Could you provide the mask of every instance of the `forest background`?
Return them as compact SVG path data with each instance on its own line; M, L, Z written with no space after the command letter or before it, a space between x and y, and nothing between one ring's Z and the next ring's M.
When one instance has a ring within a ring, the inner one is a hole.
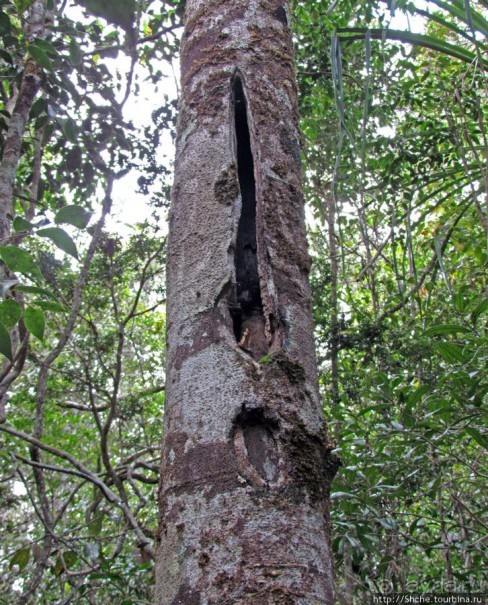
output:
M486 592L487 466L486 420L488 175L486 130L487 42L486 0L368 1L295 0L292 6L300 100L303 172L309 228L317 351L325 416L342 462L332 493L333 544L339 601L345 605L365 602L370 591ZM150 547L156 523L156 493L164 400L165 224L171 181L171 152L161 152L161 142L173 138L177 108L169 65L176 62L183 9L181 3L144 0L47 1L48 21L35 20L39 0L0 0L0 255L3 273L0 309L0 461L0 603L150 603L153 577ZM114 191L131 188L138 177L126 204L149 204L150 217L120 232L112 221ZM405 28L392 30L391 21L400 14ZM145 116L145 96L158 107ZM422 33L409 30L410 19L421 24Z

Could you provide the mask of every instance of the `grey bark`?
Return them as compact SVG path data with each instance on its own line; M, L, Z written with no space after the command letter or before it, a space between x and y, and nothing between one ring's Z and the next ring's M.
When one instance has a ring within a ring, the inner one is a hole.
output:
M160 493L160 520L157 551L156 601L161 605L293 603L331 605L334 601L328 506L328 491L338 463L330 451L318 394L308 278L309 269L300 181L300 155L293 56L287 0L188 0L181 54L182 86L169 240L167 324L168 369Z
M10 217L13 211L13 205L12 201L17 169L20 157L22 142L30 109L41 86L42 80L42 70L32 58L28 58L25 63L21 84L10 119L5 141L2 159L0 165L0 245L7 245L10 234ZM35 0L30 9L28 20L24 28L26 39L30 42L36 37L43 37L45 27L46 9L46 0Z

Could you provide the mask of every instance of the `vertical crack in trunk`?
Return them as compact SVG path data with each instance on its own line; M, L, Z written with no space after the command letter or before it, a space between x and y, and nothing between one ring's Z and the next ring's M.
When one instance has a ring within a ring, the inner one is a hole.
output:
M231 309L235 336L239 346L255 359L259 359L268 353L268 345L265 333L265 320L259 280L257 240L256 185L254 173L254 162L249 129L246 97L241 79L237 75L232 82L232 96L238 179L242 203L236 239L235 260L235 302Z

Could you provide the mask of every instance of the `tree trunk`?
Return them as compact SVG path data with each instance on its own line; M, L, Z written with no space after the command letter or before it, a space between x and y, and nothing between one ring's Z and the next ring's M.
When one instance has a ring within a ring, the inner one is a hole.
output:
M328 445L317 386L308 277L309 267L300 183L300 157L292 44L287 0L188 0L181 54L182 84L169 245L167 322L168 371L160 496L156 594L159 605L303 603L330 604L334 602L328 507L329 486L338 464Z

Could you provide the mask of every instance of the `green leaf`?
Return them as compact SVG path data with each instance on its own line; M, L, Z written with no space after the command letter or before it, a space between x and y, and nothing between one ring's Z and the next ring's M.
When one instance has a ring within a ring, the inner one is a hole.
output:
M9 34L11 30L11 23L9 18L6 12L1 11L0 14L0 35L2 35Z
M0 323L0 353L11 361L13 360L11 339L10 335L7 329Z
M35 233L40 236L48 238L60 249L69 254L78 260L78 255L77 251L76 246L71 237L62 229L58 227L52 227L39 230Z
M121 27L127 31L131 31L132 29L135 16L135 0L78 0L78 3L95 16L103 18L107 21Z
M52 72L53 70L51 61L45 51L38 46L34 45L28 45L27 50L30 56L42 67L48 71Z
M35 38L34 42L35 46L39 47L41 49L46 53L49 54L54 55L54 56L58 54L56 49L51 43L44 39L39 38Z
M456 324L440 324L427 329L424 333L424 335L429 337L439 335L452 334L456 334L460 332L465 333L470 332L466 327Z
M434 350L449 363L455 363L457 362L464 363L466 360L461 347L452 343L448 342L439 342L434 345Z
M61 207L54 218L56 224L64 223L66 224L70 224L81 229L86 228L91 218L92 214L80 206L72 205Z
M30 119L34 119L39 117L39 116L47 111L47 103L45 98L41 97L40 96L33 104L30 111L29 115Z
M44 312L40 309L33 307L27 307L24 314L24 322L28 331L42 342L44 338L45 324L45 319Z
M34 226L30 221L28 221L22 217L18 216L14 218L14 220L12 225L15 232L19 232L31 230Z
M37 277L42 279L42 275L39 268L30 254L26 251L15 246L0 246L0 256L7 266L10 271L15 272L19 272L25 275L30 276Z
M103 518L104 516L102 512L101 514L97 514L91 521L88 526L89 532L91 536L98 537L100 534L102 530L103 522Z
M14 289L21 292L30 293L41 295L45 296L54 300L56 297L54 294L43 288L35 286L30 286L16 285Z
M383 527L388 530L393 530L397 528L397 524L396 522L393 518L389 517L384 517L386 518L379 518L378 521L382 527Z
M9 564L11 570L14 565L18 565L19 571L23 571L23 570L27 565L29 561L30 557L30 547L26 547L17 551L11 558Z
M70 63L75 66L80 65L83 60L83 55L80 47L74 38L71 38L69 45L69 51Z
M67 551L63 553L63 557L64 563L67 569L69 569L73 567L77 561L78 559L78 554L74 551Z
M422 397L426 393L431 389L428 385L420 385L417 389L408 395L406 402L409 408L414 406Z
M466 427L465 426L464 431L465 432L471 436L477 443L486 449L488 449L488 440L485 435L481 434L478 430L472 427Z
M425 34L419 34L407 31L387 29L369 29L361 27L349 27L347 28L338 28L337 32L340 34L340 39L345 42L365 38L369 30L371 38L382 40L387 39L392 40L396 40L401 42L432 49L440 53L457 58L468 63L472 63L476 58L475 54L459 45L452 44Z
M8 299L0 303L0 322L5 328L9 329L15 326L19 320L22 315L22 306L16 301L12 299Z
M65 313L69 310L67 308L55 302L38 300L34 300L32 304L34 304L39 307L45 311L55 312L60 313Z
M67 118L63 119L61 118L57 118L57 122L61 127L64 134L67 140L72 143L76 143L78 136L78 128L75 121L71 118Z
M476 324L479 317L488 310L488 299L483 299L485 300L481 301L473 311L471 315L471 319L474 325L475 324Z
M18 11L19 15L21 15L33 4L34 0L14 0L16 6Z

